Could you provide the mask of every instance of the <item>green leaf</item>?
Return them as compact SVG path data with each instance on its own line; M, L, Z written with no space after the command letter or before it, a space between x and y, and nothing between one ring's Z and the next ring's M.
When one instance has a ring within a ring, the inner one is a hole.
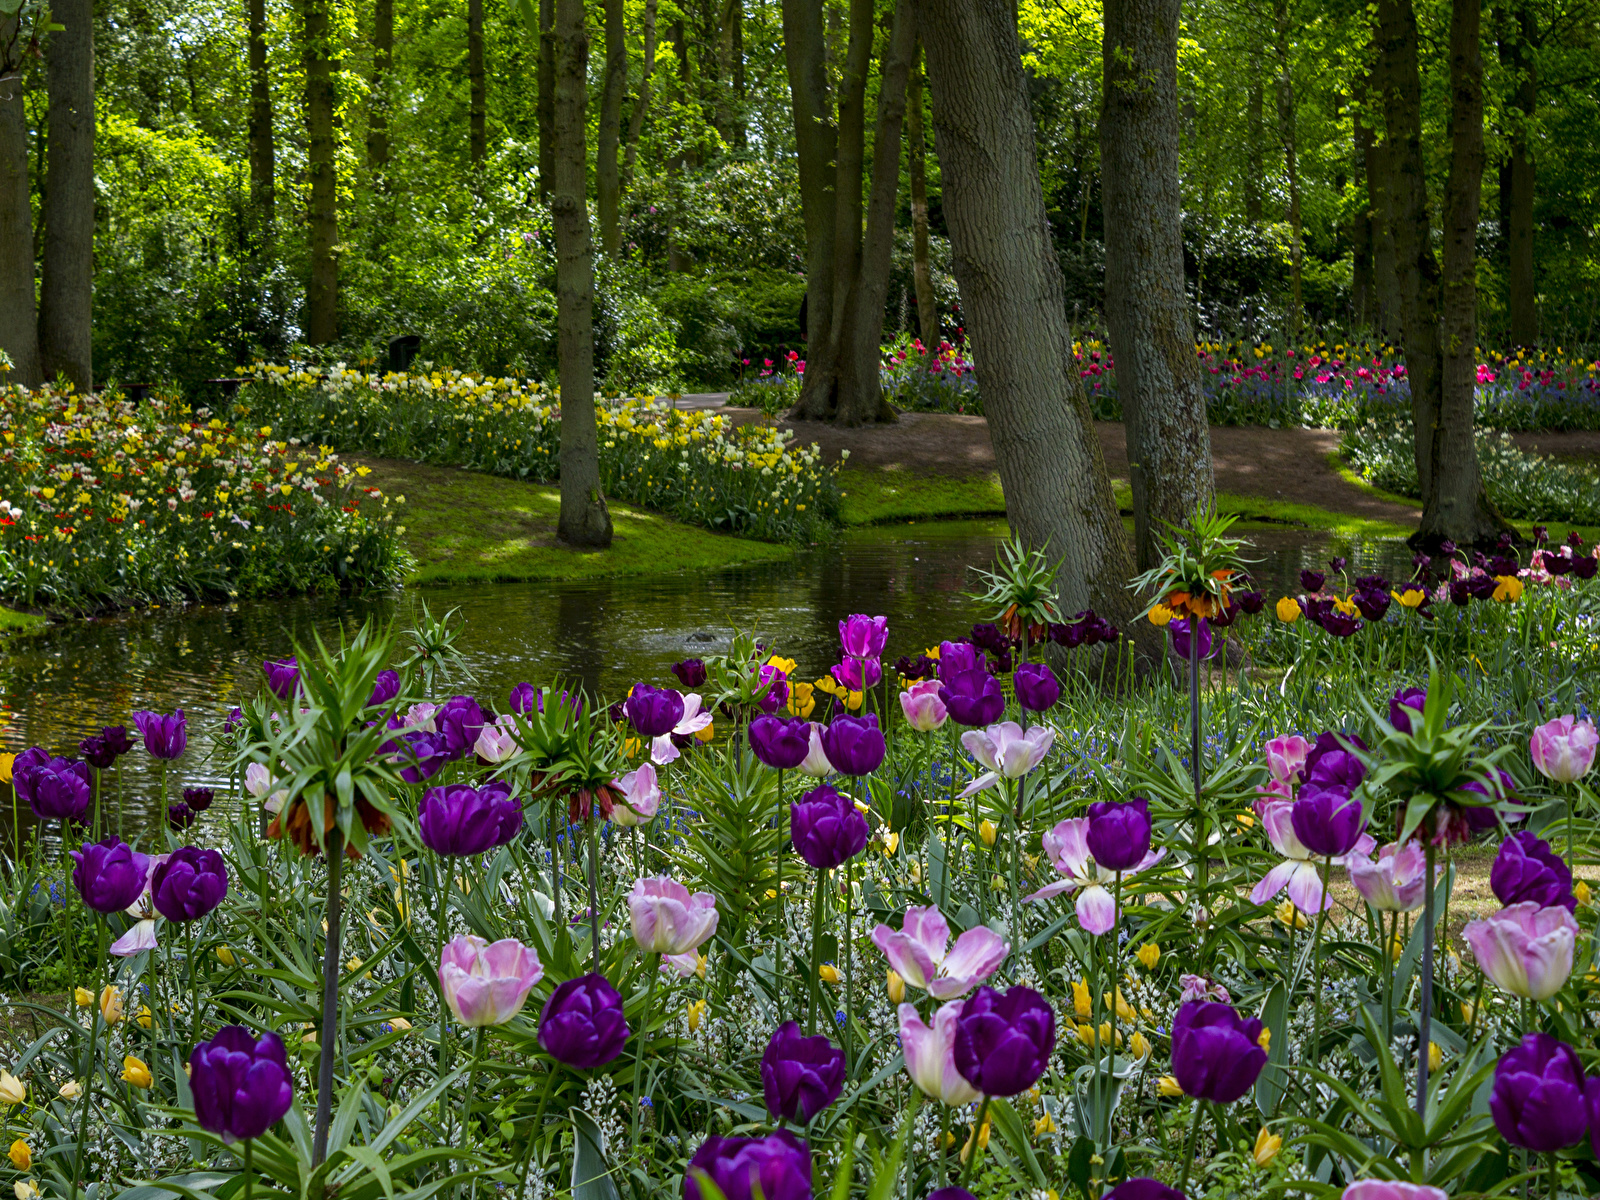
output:
M602 1148L602 1135L592 1119L580 1109L575 1107L568 1110L574 1131L574 1154L571 1178L571 1191L573 1200L621 1200Z

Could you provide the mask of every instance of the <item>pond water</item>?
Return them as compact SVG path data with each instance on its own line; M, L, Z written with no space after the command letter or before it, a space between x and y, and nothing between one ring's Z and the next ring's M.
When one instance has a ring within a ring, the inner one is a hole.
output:
M107 724L130 724L135 709L185 710L189 718L190 748L168 776L169 800L185 786L224 784L228 770L212 739L232 705L261 688L260 660L285 655L317 630L326 640L370 617L410 627L426 604L435 616L457 607L467 624L459 643L469 677L455 681L451 691L469 691L500 710L513 684L565 676L606 697L618 697L637 680L670 681L668 666L681 658L718 652L735 628L756 632L799 663L802 676L813 679L837 660L837 621L854 611L890 616L889 657L916 652L944 637L957 636L986 615L963 593L972 587L971 567L989 565L1006 530L1002 521L921 523L861 530L785 562L699 575L675 575L573 584L530 583L436 587L357 597L330 596L156 609L72 622L0 646L0 748L16 753L33 744L76 757L78 741ZM1269 597L1297 588L1301 566L1321 567L1335 552L1350 556L1353 568L1404 577L1410 570L1410 553L1401 542L1345 543L1295 530L1253 532L1257 575ZM129 831L146 826L161 806L158 773L142 748L122 759L123 814ZM0 829L9 825L10 812L0 812Z

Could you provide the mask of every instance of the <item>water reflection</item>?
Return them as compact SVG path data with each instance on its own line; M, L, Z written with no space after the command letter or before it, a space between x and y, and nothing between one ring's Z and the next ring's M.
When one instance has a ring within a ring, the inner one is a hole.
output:
M168 777L169 800L185 786L225 784L227 770L211 739L233 704L261 688L260 660L289 653L294 640L308 641L313 631L333 640L371 616L409 628L425 602L435 615L457 606L468 623L459 643L469 676L458 684L500 708L514 683L563 675L605 695L618 695L639 678L662 680L670 663L688 655L715 653L735 627L766 635L806 673L821 674L837 657L837 621L852 612L886 613L890 618L889 656L916 652L940 637L960 632L983 615L963 593L971 584L970 567L990 564L1005 527L999 522L948 522L863 530L794 560L700 576L680 575L568 585L526 584L442 587L356 598L324 597L161 609L78 622L6 646L0 658L0 744L12 753L34 744L75 756L78 741L108 723L130 723L133 710L183 708L190 718L190 749ZM1349 545L1291 530L1251 534L1261 561L1255 571L1271 596L1293 588L1301 566L1323 566L1332 553L1348 554L1355 572L1409 573L1409 552L1398 541ZM158 774L141 748L123 760L127 827L144 825L158 809Z

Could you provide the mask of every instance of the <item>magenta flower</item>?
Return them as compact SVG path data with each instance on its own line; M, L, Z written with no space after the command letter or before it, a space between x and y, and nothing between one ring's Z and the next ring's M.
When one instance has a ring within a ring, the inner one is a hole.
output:
M872 941L909 986L927 991L935 999L943 1001L963 996L990 976L1005 958L1009 947L999 935L981 924L962 933L951 948L949 924L936 906L908 907L900 932L883 923L874 927Z
M955 677L965 672L976 670L987 673L986 662L980 650L969 639L955 642L947 641L941 643L938 667L938 679L947 684L953 681Z
M822 744L829 762L840 773L858 777L868 775L881 764L886 753L886 744L875 713L869 713L862 717L843 715L836 717L821 733Z
M948 718L948 709L939 697L941 685L935 678L913 683L908 690L900 692L899 699L905 719L912 729L922 732L931 732L941 727Z
M956 1019L953 1046L955 1064L962 1077L983 1095L1004 1097L1018 1094L1032 1087L1047 1067L1056 1043L1055 1013L1037 992L1017 984L1002 994L985 985L964 1002Z
M1363 805L1342 787L1320 785L1314 782L1303 785L1290 811L1291 823L1296 836L1313 856L1341 858L1354 849L1366 824Z
M1580 721L1570 714L1556 718L1536 728L1530 739L1530 753L1535 767L1551 781L1560 784L1569 784L1586 775L1593 767L1600 736L1593 721L1587 718Z
M134 721L143 738L146 751L156 758L170 760L181 757L187 745L187 726L186 717L182 709L166 715L150 711L134 712Z
M612 781L613 790L620 794L621 802L614 806L610 820L619 827L634 827L647 823L657 812L661 795L654 766L648 762Z
M1483 972L1505 993L1543 1001L1557 994L1573 971L1575 943L1580 930L1572 914L1562 906L1540 907L1531 901L1512 905L1491 916L1469 922L1462 932Z
M1552 1153L1580 1141L1588 1131L1589 1119L1584 1099L1585 1075L1579 1058L1573 1047L1543 1032L1532 1032L1499 1058L1488 1105L1497 1130L1509 1143L1539 1153Z
M695 950L716 932L719 918L714 895L703 892L691 893L681 884L666 876L639 879L628 896L634 939L642 952L676 956Z
M1053 743L1055 734L1052 728L1040 724L1025 731L1017 723L1005 721L981 730L973 729L961 734L961 743L987 771L972 780L961 792L960 798L965 798L995 786L1002 779L1016 779L1034 770L1043 760Z
M1193 1000L1183 1005L1174 1019L1171 1041L1172 1070L1185 1095L1222 1104L1234 1103L1251 1089L1267 1061L1267 1053L1259 1041L1264 1026L1258 1018L1241 1018L1229 1004Z
M857 659L847 658L830 668L830 674L839 685L851 692L862 692L877 686L883 677L880 663L873 659Z
M882 655L887 637L887 616L870 617L864 614L854 614L839 622L839 634L844 656L860 659L879 659Z
M1420 718L1426 702L1426 691L1422 688L1413 687L1397 690L1389 703L1389 721L1391 726L1399 732L1409 734L1414 731L1415 723Z
M457 1020L470 1028L505 1024L521 1011L530 992L543 976L544 969L535 951L510 938L490 943L477 936L461 935L446 944L441 953L439 979L446 1003Z
M1368 1179L1356 1181L1347 1186L1341 1195L1341 1200L1448 1200L1448 1194L1442 1189L1428 1185L1399 1181Z
M1414 911L1423 905L1427 883L1425 875L1425 855L1422 847L1415 839L1401 846L1391 843L1381 847L1375 860L1351 855L1346 863L1353 885L1374 910L1393 912Z
M964 1004L962 1000L951 1000L936 1010L932 1027L923 1022L913 1005L903 1003L898 1007L899 1037L908 1074L912 1081L924 1094L949 1106L962 1106L978 1098L979 1092L959 1073L954 1060L954 1043L956 1023Z
M1572 888L1572 872L1563 859L1554 853L1547 843L1529 831L1519 831L1504 839L1491 870L1490 883L1496 898L1505 906L1530 901L1541 907L1559 906L1575 912L1576 900Z
M1312 744L1299 735L1288 735L1269 740L1262 749L1271 779L1276 782L1290 784L1296 782Z
M972 727L986 726L993 723L1005 712L1005 698L999 682L985 670L980 668L959 672L952 677L944 674L941 667L941 685L939 696L950 714L958 723Z
M267 1032L258 1037L242 1025L223 1026L212 1040L195 1045L189 1064L189 1081L198 1125L231 1143L260 1136L287 1113L293 1102L293 1085L282 1040L275 1033Z
M1107 886L1113 880L1114 871L1095 863L1088 847L1089 817L1064 819L1042 837L1042 848L1054 867L1064 878L1051 883L1024 898L1025 902L1047 899L1064 893L1077 892L1076 913L1082 928L1094 936L1113 930L1119 918L1114 896ZM1125 877L1147 869L1164 858L1165 848L1150 851L1133 867L1122 872Z

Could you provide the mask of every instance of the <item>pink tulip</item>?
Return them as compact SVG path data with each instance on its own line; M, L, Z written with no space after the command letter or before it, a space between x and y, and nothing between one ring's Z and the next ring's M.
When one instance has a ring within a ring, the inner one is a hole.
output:
M954 1057L954 1043L957 1021L966 1001L952 1000L942 1005L936 1012L932 1028L922 1021L912 1004L901 1004L898 1009L899 1035L908 1074L915 1085L926 1095L952 1107L964 1105L978 1099L979 1094L957 1069Z
M1341 1200L1448 1200L1447 1193L1442 1189L1428 1185L1397 1181L1368 1179L1357 1181L1347 1186L1341 1196Z
M959 794L963 799L994 786L1003 778L1016 779L1035 769L1044 758L1053 743L1054 730L1046 726L1036 725L1024 732L1018 723L1006 721L991 725L984 729L967 731L961 735L962 744L975 759L988 770L973 780Z
M412 705L401 719L400 729L410 731L437 732L434 718L440 706L425 702L420 702Z
M621 794L622 802L614 807L611 816L613 823L622 827L635 827L646 823L654 817L658 809L660 798L660 791L654 766L647 762L636 769L612 781L614 788Z
M1101 868L1093 861L1087 842L1089 818L1066 818L1042 836L1042 848L1054 867L1064 877L1023 898L1025 902L1047 899L1063 893L1078 892L1075 908L1081 927L1092 935L1104 934L1116 926L1118 915L1114 894L1105 885L1113 880L1114 873ZM1163 848L1150 850L1138 864L1122 873L1125 878L1149 868L1165 856Z
M1286 859L1269 871L1251 892L1251 903L1262 904L1286 889L1293 904L1303 913L1314 914L1333 907L1332 897L1323 893L1320 863L1300 841L1292 828L1291 815L1294 804L1289 800L1258 801L1256 806L1271 845ZM1332 865L1339 866L1370 854L1376 841L1364 832L1350 854L1332 859Z
M544 970L535 951L510 938L488 943L478 936L462 935L449 942L441 952L439 978L446 1002L452 1013L464 1026L479 1027L505 1024L521 1010L531 990L543 976Z
M1226 988L1207 977L1187 973L1180 976L1181 990L1179 1000L1180 1006L1192 1001L1200 1000L1231 1003L1230 994Z
M485 723L474 745L474 754L483 761L490 764L499 764L516 754L519 750L511 723L513 719L510 715L499 717L494 723Z
M702 892L692 894L681 884L665 876L639 879L628 894L634 937L641 951L671 956L684 954L697 948L716 932L719 917L714 895Z
M1310 742L1298 735L1287 735L1269 740L1262 749L1271 779L1276 782L1292 784L1298 775L1312 746Z
M1554 783L1569 784L1586 775L1593 767L1600 736L1593 721L1587 718L1580 721L1570 714L1556 718L1535 729L1530 740L1530 751L1534 766Z
M1530 901L1511 905L1486 918L1469 922L1462 931L1480 967L1498 988L1510 994L1542 1001L1550 998L1564 985L1573 970L1575 944L1580 929L1571 913L1563 906L1542 907Z
M939 691L942 685L937 679L918 681L911 685L909 689L900 693L899 697L904 716L911 727L920 732L930 732L942 727L948 716L946 707L939 697Z
M683 694L684 713L672 730L653 739L651 746L651 758L657 765L668 765L680 756L680 752L672 740L673 735L684 737L699 733L712 724L714 717L710 711L702 709L702 697L696 693Z
M888 959L891 967L912 987L927 990L934 999L947 1000L965 995L994 972L1004 959L1009 946L987 926L978 925L962 933L950 947L950 927L936 906L913 907L906 910L902 931L896 931L886 924L878 924L871 934L873 942Z
M798 768L801 773L814 778L823 778L833 773L833 768L826 755L821 740L822 725L813 721L810 725L809 752Z
M1376 859L1353 858L1348 861L1347 866L1353 885L1373 909L1391 912L1409 912L1423 906L1426 886L1424 850L1412 839L1400 847L1392 843L1381 848Z

